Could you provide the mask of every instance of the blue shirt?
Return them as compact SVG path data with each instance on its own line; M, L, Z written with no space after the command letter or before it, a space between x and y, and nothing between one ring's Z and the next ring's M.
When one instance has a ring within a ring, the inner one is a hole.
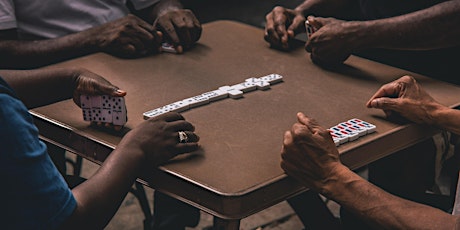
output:
M0 176L1 180L0 199L0 229L56 229L71 215L76 207L76 201L62 176L54 165L47 153L46 146L43 142L39 140L37 127L34 125L32 117L23 103L15 97L14 93L4 80L0 77Z

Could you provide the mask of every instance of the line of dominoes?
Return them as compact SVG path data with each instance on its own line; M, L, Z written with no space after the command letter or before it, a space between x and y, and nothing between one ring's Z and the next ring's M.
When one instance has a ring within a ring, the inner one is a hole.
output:
M270 74L259 78L254 78L254 77L246 79L244 82L230 86L222 86L217 89L192 97L182 100L148 111L143 113L144 119L148 119L152 117L155 117L168 112L182 112L192 108L207 104L212 102L230 97L230 98L237 99L243 97L244 93L256 90L266 90L271 87L269 86L283 81L283 77L278 74Z
M344 122L340 123L334 126L329 129L331 135L336 146L351 141L353 141L365 135L372 133L376 131L376 126L372 124L362 120L354 118Z
M111 123L115 125L124 125L127 121L127 112L124 97L113 97L106 95L81 95L80 99L83 116L84 121L90 121Z

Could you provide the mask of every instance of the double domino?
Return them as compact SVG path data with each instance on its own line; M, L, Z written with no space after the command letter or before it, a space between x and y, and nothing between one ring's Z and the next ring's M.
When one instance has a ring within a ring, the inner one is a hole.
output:
M227 98L231 98L236 99L243 97L243 94L249 92L257 90L266 90L271 87L269 86L283 81L283 77L278 74L271 74L258 78L247 78L244 82L229 86L230 85L222 86L217 89L203 93L199 95L181 100L158 108L145 112L143 114L144 119L148 119L152 117L155 117L168 112L182 112L189 109L200 106L208 104L212 102Z
M336 146L347 142L356 140L361 137L376 131L376 126L372 124L356 118L354 118L344 122L340 123L330 128L329 129L331 135Z
M124 97L113 97L106 95L81 95L80 99L83 115L83 119L86 121L98 122L111 123L114 125L123 126L127 121L127 112Z

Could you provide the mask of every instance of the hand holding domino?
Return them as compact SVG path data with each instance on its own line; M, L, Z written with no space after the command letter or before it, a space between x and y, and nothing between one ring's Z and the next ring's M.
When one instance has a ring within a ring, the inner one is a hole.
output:
M172 53L176 54L179 53L176 49L172 43L168 42L162 42L161 47L162 52Z
M83 120L88 121L94 122L98 124L105 124L105 126L113 125L115 129L118 129L125 125L127 121L127 112L124 97L114 97L107 95L80 95L80 102L83 114Z
M315 31L316 33L316 29L309 23L308 18L305 22L306 33L308 38L310 38Z

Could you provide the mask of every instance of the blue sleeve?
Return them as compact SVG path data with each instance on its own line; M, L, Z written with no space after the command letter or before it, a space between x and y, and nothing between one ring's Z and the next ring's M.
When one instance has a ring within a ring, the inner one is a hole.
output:
M38 131L29 112L22 102L9 94L1 93L6 87L0 83L0 175L2 182L2 189L0 189L1 208L0 221L2 229L55 229L71 216L76 206L76 201L62 176L52 162L47 153L45 144L39 140Z

